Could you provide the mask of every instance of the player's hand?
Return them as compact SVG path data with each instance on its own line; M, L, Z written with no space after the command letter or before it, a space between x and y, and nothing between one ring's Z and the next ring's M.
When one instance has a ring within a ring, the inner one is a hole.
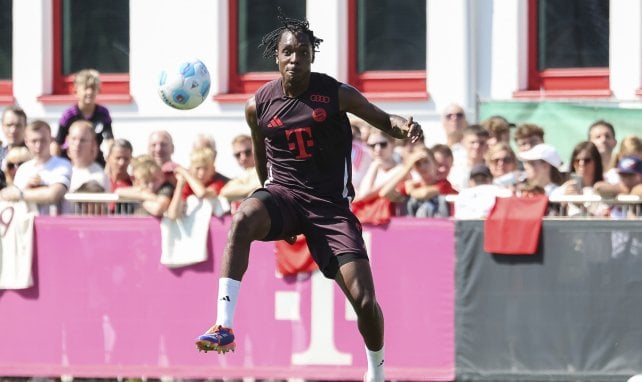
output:
M406 136L410 139L412 143L414 143L423 137L423 132L421 127L418 123L413 121L413 117L412 116L407 120L406 125Z

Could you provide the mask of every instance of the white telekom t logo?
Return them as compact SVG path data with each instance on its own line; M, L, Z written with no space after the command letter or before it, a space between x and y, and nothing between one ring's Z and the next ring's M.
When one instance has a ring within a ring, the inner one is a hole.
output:
M338 351L334 343L334 336L328 334L334 332L334 293L335 283L325 278L319 270L311 275L311 314L309 347L305 351L292 354L292 365L339 365L343 366L352 364L352 354ZM280 320L301 321L300 308L300 291L276 291L275 296L275 319ZM346 298L345 303L345 320L356 321L356 314ZM369 232L363 232L363 236L370 259L372 265L371 238ZM293 326L295 336L309 332L303 328L296 330L296 326Z

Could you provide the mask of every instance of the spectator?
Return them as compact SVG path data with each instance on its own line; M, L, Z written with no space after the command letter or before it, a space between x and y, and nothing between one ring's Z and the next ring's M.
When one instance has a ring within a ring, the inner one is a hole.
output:
M167 217L174 220L182 216L184 213L185 202L190 195L194 195L200 199L211 199L218 198L222 188L229 180L229 178L217 172L214 164L215 158L214 152L210 148L206 147L192 150L189 170L178 165L176 172L177 183L167 213ZM223 216L221 215L229 210L218 208L217 216Z
M608 169L604 176L605 181L616 186L619 182L619 176L617 170L617 164L619 160L626 156L635 155L642 157L642 137L635 135L628 135L622 139L617 152L612 158L609 171Z
M214 137L204 134L198 134L195 139L192 146L192 149L205 148L205 147L209 148L213 151L215 156L217 155L217 151L216 144Z
M515 185L525 179L525 174L518 169L518 163L516 155L508 143L500 142L490 147L486 155L486 162L493 177L493 183L508 189L514 190Z
M373 129L369 135L367 142L371 152L372 162L362 180L355 197L355 201L366 200L377 198L382 187L387 182L397 173L402 171L402 166L398 164L393 155L394 143L394 138L384 133L377 129Z
M13 180L15 177L16 172L20 165L29 160L33 158L33 156L27 147L23 146L18 146L16 147L12 147L8 152L6 156L2 170L5 176L6 180L6 185L8 186L13 184Z
M469 187L473 187L483 185L490 185L493 181L493 177L489 168L484 164L475 164L471 170L469 177Z
M460 219L483 219L487 217L494 205L497 197L504 197L512 195L512 191L493 184L493 177L489 168L486 164L480 163L474 165L471 170L469 176L469 186L458 194L455 200L455 218Z
M133 184L131 175L129 173L129 166L132 160L133 148L131 143L127 139L118 138L120 139L115 139L108 152L106 163L105 172L108 176L112 192L121 187L129 187Z
M642 186L642 160L639 156L633 155L631 156L626 156L619 160L616 168L620 178L619 185L619 191L618 195L636 195L641 196ZM631 211L623 206L616 206L611 211L610 217L617 218L634 217Z
M26 124L27 124L27 116L23 109L16 105L6 107L2 114L2 131L4 135L4 140L2 145L0 148L0 163L4 166L5 159L12 148L17 147L25 147L24 137Z
M470 171L475 164L485 164L485 156L488 149L487 141L489 136L488 131L479 125L475 124L465 128L462 142L465 149L465 156L455 157L452 169L449 176L449 180L455 189L459 191L468 187L468 182Z
M442 126L446 134L447 144L450 147L454 154L461 146L461 142L463 138L463 134L464 130L468 125L463 107L454 103L449 105L443 110L442 117Z
M72 164L72 174L69 188L69 192L75 192L85 183L92 181L98 184L104 191L110 192L110 185L109 180L103 168L95 161L98 149L92 123L86 120L77 120L71 124L67 139L68 146L67 153Z
M485 120L480 123L482 127L488 131L489 133L488 143L489 147L501 142L508 144L510 144L510 128L516 125L509 123L503 116L495 115L497 116L492 116Z
M364 176L373 160L366 143L372 127L365 121L353 115L348 115L353 133L351 153L352 175L352 184L355 189L358 189ZM358 131L358 136L353 132Z
M541 143L528 150L524 151L518 153L518 158L523 161L528 184L542 187L548 196L562 183L562 176L558 168L562 163L561 159L557 151L553 146L543 143Z
M175 186L176 184L176 180L174 171L178 165L172 158L175 149L172 136L168 131L162 130L151 132L148 142L148 153L157 163L160 167L166 181Z
M358 117L348 113L349 120L352 128L356 128L359 132L359 138L365 145L369 135L373 128L369 123L362 119Z
M407 156L403 166L403 171L397 172L382 188L380 192L380 196L386 197L398 203L405 200L405 213L410 216L419 217L445 217L449 216L449 209L444 197L440 197L440 190L436 183L436 165L433 153L426 147L418 146ZM412 172L416 174L414 177L407 176Z
M588 138L597 148L601 156L602 166L605 172L614 167L612 160L612 153L617 143L615 136L615 130L612 124L604 120L598 120L589 127Z
M595 193L593 187L596 183L603 180L602 162L600 154L596 145L589 141L585 141L577 144L572 151L570 162L570 178L558 188L552 192L551 196L566 195L592 195ZM571 203L567 205L567 216L574 216L582 214L587 214L601 216L604 214L605 210L601 204L583 204Z
M436 186L440 189L440 194L444 195L457 194L458 192L453 188L452 184L448 181L448 177L453 164L453 156L452 152L448 146L444 144L436 144L431 148L435 161L436 170L435 174Z
M377 225L387 223L391 216L396 216L404 212L397 209L398 205L392 200L381 193L382 188L401 171L403 170L403 166L397 163L394 156L394 138L384 133L378 129L373 129L368 137L368 144L372 161L356 192L355 198L351 206L352 211L363 224L372 224Z
M221 196L226 198L231 203L231 212L234 213L241 200L249 196L252 192L261 187L261 185L255 167L255 162L251 137L248 135L242 134L235 137L232 142L232 148L233 154L242 170L240 175L228 181L223 187L220 192Z
M519 152L521 152L529 150L535 146L544 143L544 136L545 132L542 128L534 124L523 124L518 126L515 132L514 136L514 140L517 146Z
M132 160L133 176L133 185L130 187L122 187L115 190L117 195L121 198L141 202L133 213L143 215L149 215L161 218L168 208L174 191L174 186L166 180L159 164L151 155L141 155L136 157Z
M57 214L60 209L63 198L69 187L72 169L70 161L50 154L50 145L52 141L51 128L47 123L41 120L35 120L27 125L25 132L25 142L34 159L22 163L16 172L12 187L8 187L0 191L0 199L11 201L23 200L28 203L35 204L40 215Z
M66 142L70 127L77 120L88 120L92 125L98 150L96 160L99 165L104 167L105 161L102 149L104 143L108 148L113 141L112 120L108 109L104 106L96 103L96 98L100 90L101 83L99 76L99 72L93 69L85 69L78 72L75 76L74 81L75 95L77 99L77 103L64 111L59 121L58 129L55 140L51 145L51 149L52 155L64 155L64 151L67 147Z

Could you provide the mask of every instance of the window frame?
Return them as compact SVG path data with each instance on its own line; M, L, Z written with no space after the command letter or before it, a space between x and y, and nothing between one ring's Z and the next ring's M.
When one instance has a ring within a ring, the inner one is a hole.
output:
M348 82L353 86L365 94L368 98L386 100L425 100L429 98L427 87L427 70L389 71L368 71L361 73L358 72L357 25L357 0L348 0Z
M258 90L261 86L270 81L279 77L279 73L276 69L272 72L256 72L238 73L238 41L239 37L238 32L238 15L239 11L238 0L228 0L229 18L228 44L229 48L228 85L228 90L226 94L222 94L214 95L214 100L221 102L233 102L244 101Z
M74 74L66 75L62 75L62 14L61 9L63 0L52 0L52 12L53 26L52 37L53 41L52 86L52 94L38 97L38 101L45 103L55 104L59 103L64 104L76 101L74 86ZM133 98L130 94L130 73L100 73L100 74L101 85L100 92L97 97L97 102L102 103L123 104L132 102Z
M514 93L514 98L606 98L613 96L610 86L610 68L567 68L538 70L538 24L539 20L538 9L538 0L528 0L527 10L528 14L528 29L527 33L528 45L528 72L527 90L521 90Z
M15 99L13 95L13 82L12 78L8 79L0 79L0 105L9 105L15 103ZM11 52L11 56L13 56L13 52ZM13 26L13 21L12 24Z

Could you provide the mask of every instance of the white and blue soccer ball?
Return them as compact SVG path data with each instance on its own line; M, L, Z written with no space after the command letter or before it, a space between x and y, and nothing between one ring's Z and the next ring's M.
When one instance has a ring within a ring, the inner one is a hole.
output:
M206 65L200 60L197 59L189 61L184 61L161 71L159 78L158 94L164 103L174 108L182 110L192 109L198 106L205 100L209 93L210 87L210 75Z

